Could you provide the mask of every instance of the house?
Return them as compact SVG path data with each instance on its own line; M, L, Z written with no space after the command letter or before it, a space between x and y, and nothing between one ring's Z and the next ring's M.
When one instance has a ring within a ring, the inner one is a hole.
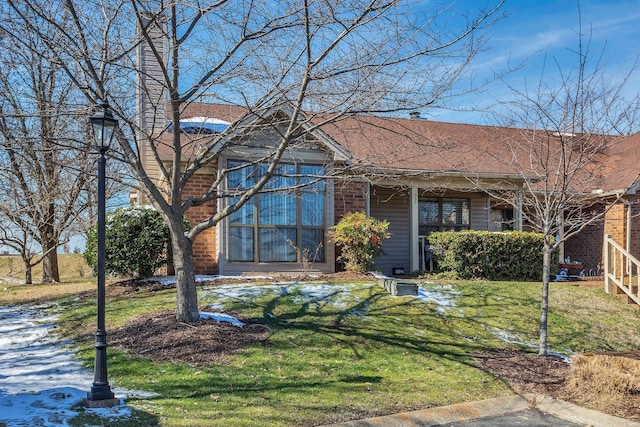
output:
M522 191L523 175L515 163L510 164L500 158L508 152L500 143L523 137L520 129L437 122L415 118L370 117L349 117L310 131L287 150L280 167L283 176L277 178L240 210L200 235L194 244L197 273L237 274L266 271L299 271L304 263L315 271L332 272L341 267L336 263L336 249L331 243L330 228L348 211L365 211L368 215L390 221L391 238L383 244L384 254L378 258L377 265L385 274L392 274L396 268L407 272L426 269L423 251L426 235L436 230L523 230L522 206L508 206L491 196L498 190ZM629 193L599 221L565 244L562 256L581 261L586 271L596 271L602 262L602 243L604 234L611 234L620 245L630 245L631 253L640 254L640 222L637 218L637 196L627 189L635 176L639 135L634 135L614 145L606 155L605 167L599 181L588 183L596 188L584 189L605 199L621 191ZM186 191L196 194L212 184L217 169L240 167L245 162L258 159L277 139L277 135L258 124L263 118L255 118L254 132L237 135L242 143L228 145L212 167L193 176ZM183 114L183 138L186 144L197 146L211 134L220 131L246 113L244 109L233 106L195 103L187 106ZM259 177L261 165L251 169L241 169L229 176L228 188L243 188ZM229 198L220 198L215 202L193 208L188 212L192 222L197 222L224 208ZM326 178L292 192L276 190L299 185L312 177ZM278 115L284 124L289 118L286 112L277 110L267 119L271 124ZM173 152L168 144L161 152L169 162Z
M383 254L377 260L377 266L386 274L426 269L424 251L427 234L440 230L525 230L522 203L506 204L493 195L500 191L522 192L524 181L522 162L505 162L505 156L511 156L510 143L523 140L525 129L436 122L422 119L414 114L407 118L367 116L346 117L316 128L326 117L296 116L305 131L295 139L284 153L276 176L244 206L201 234L193 244L196 272L202 274L236 274L258 272L313 270L328 273L340 269L335 246L331 243L330 228L348 211L365 211L369 216L389 220L391 237L383 245ZM291 119L291 112L276 108L256 113L231 105L192 103L185 106L181 116L184 162L190 162L204 143L225 131L225 142L216 147L216 162L194 174L185 188L185 196L202 194L216 179L218 170L231 169L225 183L226 195L190 209L188 215L193 224L224 210L234 197L261 177L268 163L259 160L278 142L280 128ZM602 261L603 236L608 234L636 255L640 255L640 223L634 184L637 177L640 138L640 134L622 138L599 156L595 180L585 181L579 191L603 200L624 193L622 198L604 217L565 243L560 257L581 261L586 272L597 271ZM157 134L158 156L169 164L173 157L172 129L168 129L162 89L153 86L155 69L148 67L139 85L147 89L138 93L139 126L149 134ZM156 159L147 147L140 153L149 177L162 185ZM138 52L144 63L145 47L142 43Z

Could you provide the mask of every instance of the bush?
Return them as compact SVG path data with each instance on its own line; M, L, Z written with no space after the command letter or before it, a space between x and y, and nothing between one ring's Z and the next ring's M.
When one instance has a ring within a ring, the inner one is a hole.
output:
M373 268L375 259L381 252L382 242L391 235L387 232L389 224L387 221L383 221L368 217L363 212L356 212L352 213L348 213L332 228L334 232L334 239L336 243L341 249L341 253L337 260L345 262L345 268L349 271L365 272Z
M461 279L481 278L491 280L525 280L536 281L542 279L543 252L544 238L542 234L515 231L509 232L467 231L463 232L434 232L428 237L432 253L437 259L439 270L451 272Z
M146 207L125 207L108 214L106 218L105 247L105 269L108 274L119 276L127 276L143 278L152 276L157 269L167 264L171 255L170 230L157 211ZM97 266L97 226L93 225L87 235L87 246L84 255L87 264L96 272Z

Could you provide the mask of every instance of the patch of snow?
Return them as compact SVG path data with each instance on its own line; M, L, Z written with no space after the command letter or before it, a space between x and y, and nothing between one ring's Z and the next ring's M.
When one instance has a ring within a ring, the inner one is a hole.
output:
M533 341L525 341L517 334L494 327L490 329L493 334L498 338L503 341L509 344L514 344L523 346L529 348L535 348L537 345L537 343Z
M17 284L24 284L26 280L22 279L18 279L3 277L1 278L0 279L0 283Z
M293 301L297 303L303 302L318 305L329 305L340 310L347 309L354 300L359 301L353 294L352 290L375 286L374 284L356 285L352 284L336 285L321 283L280 282L277 284L256 286L255 284L245 283L217 286L203 287L200 292L201 298L213 301L217 309L223 308L225 304L231 301L238 301L246 303L254 302L258 299L272 295L282 297L293 296ZM347 313L363 316L367 314L364 310L356 311L352 310ZM266 314L274 317L273 314Z
M59 337L52 333L57 316L33 307L29 308L22 306L2 306L0 311L0 419L7 427L16 426L36 425L46 427L68 426L67 421L80 413L72 408L86 397L93 381L93 373L86 369L74 356L72 351L59 342ZM130 408L123 405L108 409L81 409L88 411L94 411L105 417L122 417L130 414ZM117 398L136 396L148 397L152 394L115 388L111 388Z
M445 285L432 289L427 289L421 286L418 289L418 294L416 298L423 301L434 303L437 307L438 313L442 313L456 306L456 297L460 294L452 285Z
M226 322L230 323L235 326L242 327L246 324L236 318L227 314L220 312L200 312L200 319L212 319L219 323L222 322Z
M565 363L570 364L572 363L571 358L572 357L563 354L555 353L548 353L547 356L560 358L560 359L564 361Z

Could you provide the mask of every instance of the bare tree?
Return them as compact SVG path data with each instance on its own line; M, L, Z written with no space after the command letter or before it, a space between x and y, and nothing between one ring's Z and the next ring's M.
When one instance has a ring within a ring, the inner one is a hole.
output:
M622 95L631 73L619 75L618 81L609 77L602 57L592 54L588 41L589 37L580 30L578 48L572 52L576 57L576 66L566 70L556 64L558 79L545 69L536 87L521 89L510 86L515 98L504 107L507 112L499 119L502 126L521 128L517 138L505 138L500 142L504 148L498 156L518 171L523 182L521 191L504 193L493 192L494 196L513 206L521 206L522 221L525 225L544 235L541 305L539 337L539 355L546 355L548 350L549 283L553 255L563 243L595 222L603 219L606 213L638 179L637 171L620 171L617 191L604 195L602 190L611 190L607 177L611 175L610 155L637 123L638 106L637 99L628 100Z
M86 214L91 202L85 189L92 183L93 167L90 156L90 148L86 143L88 132L84 106L86 102L58 64L55 57L37 37L27 33L18 39L6 37L1 41L0 90L4 95L0 104L0 211L3 232L0 241L21 253L28 274L27 283L31 282L31 267L41 261L43 265L42 283L59 282L57 249L68 241L72 235L81 233L87 226ZM12 23L5 23L2 28L5 34L16 31Z
M46 2L27 0L8 0L7 19L23 24L26 31L37 33L91 103L107 99L123 124L117 155L129 165L140 190L170 226L177 285L177 319L192 322L198 317L192 245L198 235L238 210L262 190L273 176L282 173L278 165L288 149L304 142L304 135L334 121L364 113L397 113L442 104L484 42L483 31L496 18L503 1L497 0L465 12L452 1L438 9L426 2L383 0L354 0L342 1L308 0L230 2L221 0L204 5L195 1L167 2L130 0L96 1L71 0ZM218 168L208 188L198 195L188 194L184 190L202 168L217 166L217 160L225 149L247 150L245 136L252 131L277 137L275 146L263 147L263 157L247 164ZM219 134L187 135L179 131L185 110L198 101L222 103L238 107L236 118ZM185 234L182 219L189 210L224 197L228 201L223 208L194 224ZM225 186L229 174L267 164L256 181L229 191ZM145 123L135 115L132 94L136 93L148 118ZM132 55L136 50L145 54L143 60Z

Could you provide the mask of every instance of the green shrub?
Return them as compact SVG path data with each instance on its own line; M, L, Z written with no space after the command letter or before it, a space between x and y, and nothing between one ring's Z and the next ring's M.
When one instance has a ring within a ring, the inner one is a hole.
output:
M152 276L157 269L167 264L171 255L170 233L168 227L158 212L150 208L142 207L124 207L106 215L105 250L105 269L107 273L115 276L148 277ZM97 226L93 225L87 235L87 244L84 256L87 263L95 272L97 268Z
M434 232L428 237L432 252L436 259L440 270L450 272L463 279L481 278L491 280L525 280L536 281L542 279L543 251L544 238L542 234L515 231L509 232L467 231L463 232Z
M391 235L387 232L389 224L387 221L380 220L370 217L361 212L347 213L333 228L335 244L341 248L341 253L337 260L344 262L345 268L349 271L365 272L373 268L375 259L380 254L383 241Z

